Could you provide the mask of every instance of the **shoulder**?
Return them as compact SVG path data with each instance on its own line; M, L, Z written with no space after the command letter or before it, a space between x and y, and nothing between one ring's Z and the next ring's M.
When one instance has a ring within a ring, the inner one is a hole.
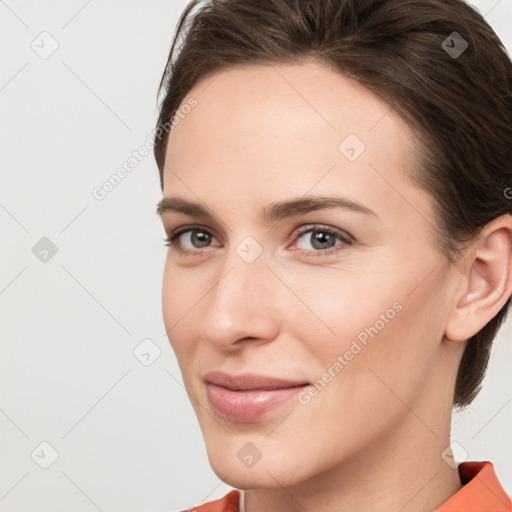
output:
M177 511L175 512L239 512L239 507L240 491L236 490L230 490L226 495L219 499L212 501L207 502L185 510Z

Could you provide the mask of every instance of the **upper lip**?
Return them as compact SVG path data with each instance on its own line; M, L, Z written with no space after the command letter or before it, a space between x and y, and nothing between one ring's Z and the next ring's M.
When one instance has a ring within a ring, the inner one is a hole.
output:
M210 383L233 390L249 390L254 389L271 390L294 387L307 385L308 382L301 380L294 380L284 379L251 373L246 373L237 375L233 375L218 371L212 371L205 374L203 380Z

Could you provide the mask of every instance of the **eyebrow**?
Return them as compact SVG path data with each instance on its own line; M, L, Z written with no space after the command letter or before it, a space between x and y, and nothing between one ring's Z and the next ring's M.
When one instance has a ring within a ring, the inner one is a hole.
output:
M378 217L376 213L366 206L358 202L348 198L335 196L308 196L272 203L265 208L263 212L263 217L267 222L271 222L289 217L307 213L318 210L322 210L338 208L349 210L367 215ZM191 202L180 197L164 197L157 205L156 213L160 216L166 212L175 212L206 219L215 219L216 217L209 209L198 203Z

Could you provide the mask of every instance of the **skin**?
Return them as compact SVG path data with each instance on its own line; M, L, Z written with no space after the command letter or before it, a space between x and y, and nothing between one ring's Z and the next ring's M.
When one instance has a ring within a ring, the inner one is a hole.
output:
M430 511L439 506L462 487L457 472L441 456L448 446L455 377L465 342L497 313L511 293L510 264L511 216L503 216L492 223L454 265L449 265L434 245L433 199L408 178L414 163L414 134L394 110L359 84L318 62L308 60L300 64L235 67L199 81L183 101L196 97L198 104L172 129L167 147L163 197L177 196L203 204L215 214L214 221L169 211L160 215L167 235L188 224L199 224L212 238L206 248L185 232L180 239L183 247L198 253L183 257L175 245L168 248L162 292L164 322L204 437L211 467L226 484L245 490L245 511ZM293 399L254 423L240 423L220 417L209 403L202 377L206 371L221 369L230 373L251 372L315 383L351 345L356 336L377 321L396 302L402 309L305 405ZM270 203L306 195L346 196L374 210L376 217L342 209L321 210L271 222L264 221L262 210ZM321 224L337 228L356 238L351 245L336 239L338 253L323 255L330 244L315 245L311 232L297 237L297 228ZM355 161L349 161L337 148L349 133L356 134L367 148ZM249 235L263 247L262 255L249 264L235 249ZM251 468L243 465L236 453L250 441L263 455Z

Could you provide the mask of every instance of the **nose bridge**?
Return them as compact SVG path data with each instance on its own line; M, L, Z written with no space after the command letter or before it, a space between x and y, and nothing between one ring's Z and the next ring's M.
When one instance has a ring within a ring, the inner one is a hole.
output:
M216 295L223 296L228 302L240 300L243 301L244 297L250 298L253 306L253 310L261 296L265 296L268 288L268 280L273 276L266 267L267 260L263 245L258 242L254 237L249 235L236 245L230 247L226 253L224 265L221 274L224 277L218 282Z
M238 244L229 246L224 256L223 264L218 274L218 279L207 302L207 310L202 319L203 335L213 343L226 346L235 342L239 339L248 337L264 339L272 338L275 334L275 312L271 305L272 298L276 296L271 293L272 281L275 277L266 266L267 258L262 246L252 237L246 237ZM272 314L268 313L272 308Z

